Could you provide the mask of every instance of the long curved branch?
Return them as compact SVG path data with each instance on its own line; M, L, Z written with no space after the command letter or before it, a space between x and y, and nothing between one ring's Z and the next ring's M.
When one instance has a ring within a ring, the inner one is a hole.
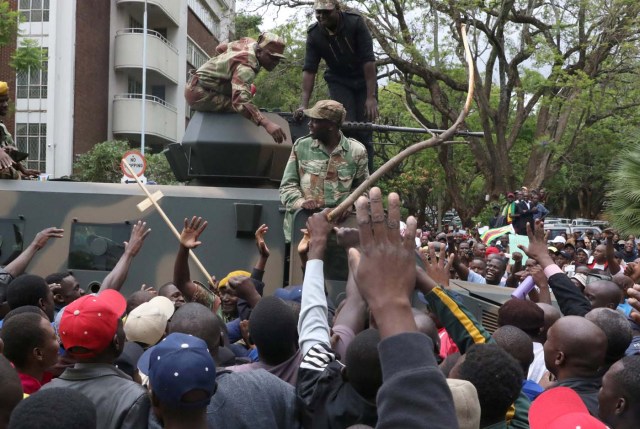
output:
M330 212L327 216L330 221L338 217L346 210L352 206L359 197L363 194L382 177L392 170L406 158L424 149L441 145L452 138L456 130L463 122L470 110L473 99L475 84L475 77L473 60L469 46L465 25L461 24L461 33L467 62L468 72L468 91L466 101L463 108L454 124L443 133L424 141L413 144L394 156L377 170L355 190L340 204Z

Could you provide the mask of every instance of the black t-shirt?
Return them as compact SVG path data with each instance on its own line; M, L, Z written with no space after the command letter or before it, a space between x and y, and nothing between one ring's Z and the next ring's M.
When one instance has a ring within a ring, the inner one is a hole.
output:
M352 80L364 80L364 74L363 67L364 63L375 61L372 38L364 20L361 15L351 12L340 12L340 21L335 34L330 34L328 30L317 23L309 27L307 37L305 58L303 70L317 73L320 60L324 59L328 69L325 74L325 80L330 81L336 81L348 83Z

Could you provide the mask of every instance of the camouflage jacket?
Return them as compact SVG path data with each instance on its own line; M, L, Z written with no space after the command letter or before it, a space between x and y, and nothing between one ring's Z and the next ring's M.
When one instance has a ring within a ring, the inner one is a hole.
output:
M357 140L346 138L341 132L341 141L332 152L328 153L324 145L310 136L306 136L299 139L294 143L291 154L285 169L280 187L280 197L287 210L284 226L285 238L288 243L291 239L291 225L295 211L301 208L303 202L309 199L315 200L319 207L335 207L347 197L351 191L361 184L369 175L367 164L368 160L365 147Z
M11 135L4 124L0 121L0 150L5 150L1 148L8 146L15 146L13 139ZM0 179L19 180L21 176L20 172L12 167L10 167L0 171Z
M220 105L213 111L222 111L229 110L238 112L258 125L265 118L251 100L251 84L259 70L260 66L255 53L256 41L249 38L243 38L239 40L226 44L218 48L219 55L211 58L196 71L200 84L204 89L218 95L212 98L212 102Z

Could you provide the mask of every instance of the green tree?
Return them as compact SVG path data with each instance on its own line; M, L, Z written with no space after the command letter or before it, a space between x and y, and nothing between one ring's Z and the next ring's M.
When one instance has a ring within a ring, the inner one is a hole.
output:
M244 37L258 38L260 31L259 27L263 24L263 19L261 16L241 13L237 13L235 20L235 36L237 40Z
M484 137L469 139L467 147L445 145L436 149L441 166L448 198L463 220L469 220L484 208L486 194L492 201L522 185L537 188L566 173L567 159L573 159L601 122L612 119L618 122L612 133L621 137L624 123L630 115L638 116L640 93L635 87L640 64L638 57L637 21L640 16L640 3L633 0L598 0L550 2L517 0L498 2L419 0L355 0L348 3L362 12L377 43L379 75L401 85L403 93L395 107L409 109L412 117L428 128L447 128L455 120L466 95L467 83L459 25L467 23L475 62L475 105L465 124L468 129L484 132ZM307 0L269 0L271 6L309 6Z
M30 67L33 69L40 69L45 58L45 50L39 46L35 40L31 39L23 39L20 46L11 54L9 65L17 71L28 71ZM16 10L12 10L10 4L7 0L0 0L0 47L7 45L16 40L18 33L18 25L22 18L21 13Z
M640 235L640 143L635 143L629 148L621 152L615 160L614 166L611 172L607 195L607 211L608 217L614 228L622 234L632 234L636 236Z
M96 144L92 149L85 153L78 156L74 165L74 179L86 182L119 183L123 175L120 166L121 160L123 156L131 147L127 141L113 140ZM179 184L172 172L164 153L158 153L156 154L146 154L147 168L145 175L148 180L164 185L175 184Z

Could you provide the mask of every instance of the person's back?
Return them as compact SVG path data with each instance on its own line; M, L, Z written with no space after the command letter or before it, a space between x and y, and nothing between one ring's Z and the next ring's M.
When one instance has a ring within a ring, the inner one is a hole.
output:
M150 402L146 389L134 382L123 372L113 366L113 362L123 350L125 339L121 318L126 308L126 301L117 291L105 290L96 296L90 295L78 299L65 308L60 324L59 331L62 343L69 354L78 360L73 368L67 368L60 377L45 385L42 389L61 387L70 388L84 395L96 405L98 427L102 429L130 429L146 428L150 406Z

